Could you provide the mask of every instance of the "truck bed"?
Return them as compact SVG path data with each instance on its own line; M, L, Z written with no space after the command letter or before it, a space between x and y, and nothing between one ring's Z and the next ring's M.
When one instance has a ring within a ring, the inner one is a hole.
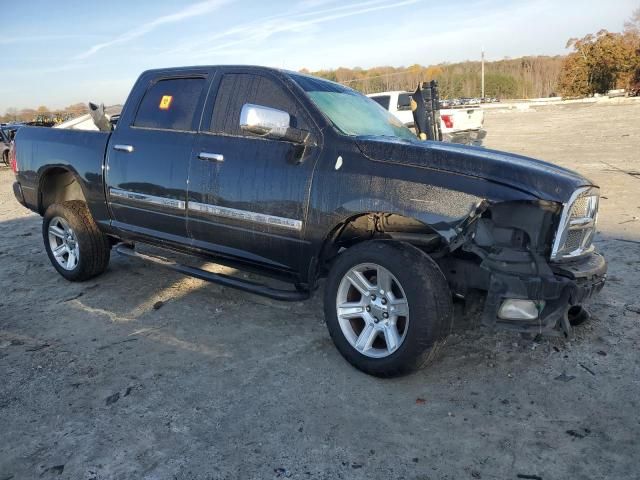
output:
M22 127L16 135L16 150L18 173L23 191L25 203L31 209L38 210L37 187L44 172L54 168L64 168L70 171L79 179L92 212L106 211L106 207L103 183L103 165L110 133L89 131L58 129L39 127Z

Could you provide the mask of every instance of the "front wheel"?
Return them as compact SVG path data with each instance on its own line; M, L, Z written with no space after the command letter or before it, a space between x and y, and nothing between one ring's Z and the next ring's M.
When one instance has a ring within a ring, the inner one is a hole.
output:
M99 230L85 204L80 201L68 201L49 206L43 218L43 237L46 250L52 264L63 277L71 281L81 281L89 279L103 272L107 267L110 256L110 246L108 238Z
M385 377L401 375L416 370L433 360L451 328L452 316L451 294L446 279L436 263L422 251L408 244L384 240L364 242L348 249L339 256L330 270L325 290L324 306L326 320L330 335L339 351L352 365L368 374Z

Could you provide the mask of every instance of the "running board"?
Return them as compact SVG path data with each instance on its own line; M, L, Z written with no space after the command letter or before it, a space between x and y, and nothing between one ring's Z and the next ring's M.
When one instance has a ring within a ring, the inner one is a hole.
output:
M129 245L120 243L115 248L116 252L123 255L152 262L183 274L196 278L269 298L282 301L300 301L308 299L310 296L309 292L305 292L294 290L276 289L263 284L223 274L215 273L198 268L180 264L164 258L137 252Z

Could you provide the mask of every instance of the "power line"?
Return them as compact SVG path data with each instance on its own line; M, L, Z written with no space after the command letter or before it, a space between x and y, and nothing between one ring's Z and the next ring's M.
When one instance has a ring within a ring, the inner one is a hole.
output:
M481 60L481 98L485 98L485 55L484 48L482 49Z
M345 84L351 83L355 82L364 81L377 78L383 78L400 75L410 75L414 72L410 72L406 71L404 72L398 72L394 73L384 74L358 79L354 79L343 81L339 81L336 83Z

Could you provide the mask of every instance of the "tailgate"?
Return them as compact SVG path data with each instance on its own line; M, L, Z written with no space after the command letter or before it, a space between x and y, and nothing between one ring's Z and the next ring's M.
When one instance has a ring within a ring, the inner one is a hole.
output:
M449 111L453 113L453 127L452 131L457 132L457 131L478 130L483 127L484 119L484 110L478 107L471 108L453 109Z

